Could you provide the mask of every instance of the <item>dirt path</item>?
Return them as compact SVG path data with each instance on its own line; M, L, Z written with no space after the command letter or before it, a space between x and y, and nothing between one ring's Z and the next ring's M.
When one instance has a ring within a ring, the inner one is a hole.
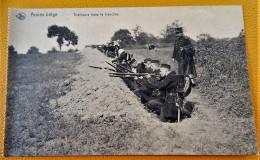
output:
M179 123L163 123L159 121L155 114L147 112L144 107L138 100L134 93L131 92L120 78L113 78L108 76L109 71L89 68L89 65L104 67L109 67L104 61L111 61L98 50L88 48L82 51L83 58L77 69L80 73L70 78L74 80L66 83L72 83L72 90L57 100L50 100L57 117L62 117L69 120L75 120L76 118L78 123L71 126L72 130L69 135L64 137L64 141L71 144L67 154L77 155L98 154L117 154L121 155L130 154L220 154L231 153L226 144L233 137L229 134L224 132L224 127L218 119L218 114L208 105L207 101L202 99L195 89L187 99L193 102L197 102L192 118L186 119Z

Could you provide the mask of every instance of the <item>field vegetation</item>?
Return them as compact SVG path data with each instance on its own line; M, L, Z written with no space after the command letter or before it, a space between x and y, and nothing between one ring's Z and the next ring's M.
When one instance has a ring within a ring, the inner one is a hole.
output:
M61 123L65 121L62 117L56 120L49 104L49 100L54 98L55 99L64 95L71 90L70 85L71 81L68 81L69 77L77 73L75 66L79 64L79 60L81 59L81 55L76 53L60 53L56 52L51 54L31 54L21 55L10 54L9 59L7 106L6 113L5 156L16 155L11 153L22 155L34 156L40 153L40 151L44 149L46 142L56 137L59 129L56 122L60 122Z
M198 73L197 85L187 99L196 103L192 117L184 120L180 123L163 123L159 121L155 114L147 112L134 94L127 87L121 79L109 77L107 70L98 70L87 67L90 65L102 67L108 67L105 61L111 60L96 49L87 48L80 53L72 52L57 52L53 49L47 54L18 55L13 47L9 50L15 53L9 56L8 87L6 122L5 155L10 156L77 155L104 155L114 154L118 155L135 154L229 154L257 154L257 147L255 137L254 117L253 116L247 67L245 43L243 36L230 39L202 39L194 43L196 50L195 60ZM149 57L171 65L173 69L177 69L171 58L173 47L162 47L155 51L134 47L129 50L139 62ZM174 45L168 42L169 46Z

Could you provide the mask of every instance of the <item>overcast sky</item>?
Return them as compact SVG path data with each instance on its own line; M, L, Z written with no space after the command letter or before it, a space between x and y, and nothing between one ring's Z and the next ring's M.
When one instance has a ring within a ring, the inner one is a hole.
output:
M81 49L87 44L103 44L109 41L115 32L120 29L129 29L130 31L135 28L136 24L142 27L143 31L154 34L156 36L160 36L161 30L165 29L166 25L171 23L177 18L183 25L184 29L184 33L194 39L196 39L196 36L202 33L207 33L216 38L228 38L238 36L239 32L244 28L242 6L198 6L194 7L149 7L127 8L103 8L57 9L10 9L9 30L9 45L13 45L19 53L26 53L31 46L36 46L44 53L54 47L59 48L55 38L47 38L47 28L52 25L67 26L70 30L74 31L79 38L79 44L75 47ZM15 16L21 12L25 13L26 17L24 20L20 20ZM85 16L75 16L74 13L79 14L85 14ZM46 16L46 13L55 15L57 16ZM99 16L91 16L92 13L99 14ZM110 16L106 16L105 13L114 14ZM63 46L63 51L69 48L64 46ZM45 16L35 16L41 14ZM100 15L102 12L103 16Z

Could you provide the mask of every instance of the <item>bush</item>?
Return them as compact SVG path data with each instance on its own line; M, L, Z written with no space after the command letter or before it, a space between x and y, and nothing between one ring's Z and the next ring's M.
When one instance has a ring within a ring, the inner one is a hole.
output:
M15 51L15 49L12 45L8 47L8 52L10 56L17 55L18 55L17 51Z
M232 115L234 116L247 118L252 115L251 100L250 93L250 89L248 81L248 73L246 51L244 38L238 37L237 38L227 39L205 39L201 40L196 43L196 48L197 52L195 56L196 63L196 67L202 68L201 74L197 76L199 76L198 80L199 80L198 84L201 84L200 89L207 98L212 100L216 102L219 101L226 105L230 104L232 106L227 106L227 108L222 108L225 114L222 116L228 116Z
M30 48L27 52L27 54L42 54L40 53L38 48L34 46L30 47Z
M68 52L71 53L76 51L73 49L69 49Z
M47 51L48 54L52 53L56 53L60 51L57 51L55 47L51 47L53 48L49 51Z

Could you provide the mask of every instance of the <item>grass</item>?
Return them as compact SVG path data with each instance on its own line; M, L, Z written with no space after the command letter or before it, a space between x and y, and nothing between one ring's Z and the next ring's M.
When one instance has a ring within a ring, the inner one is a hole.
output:
M81 58L80 54L72 53L53 53L51 54L27 55L9 56L8 84L7 107L6 113L5 148L5 156L16 156L10 153L15 153L22 155L36 156L37 151L45 147L43 142L48 141L60 136L55 124L57 119L55 119L52 110L49 106L49 99L55 99L67 93L70 89L69 82L65 81L74 74L76 74L75 67ZM66 121L61 118L60 121Z

